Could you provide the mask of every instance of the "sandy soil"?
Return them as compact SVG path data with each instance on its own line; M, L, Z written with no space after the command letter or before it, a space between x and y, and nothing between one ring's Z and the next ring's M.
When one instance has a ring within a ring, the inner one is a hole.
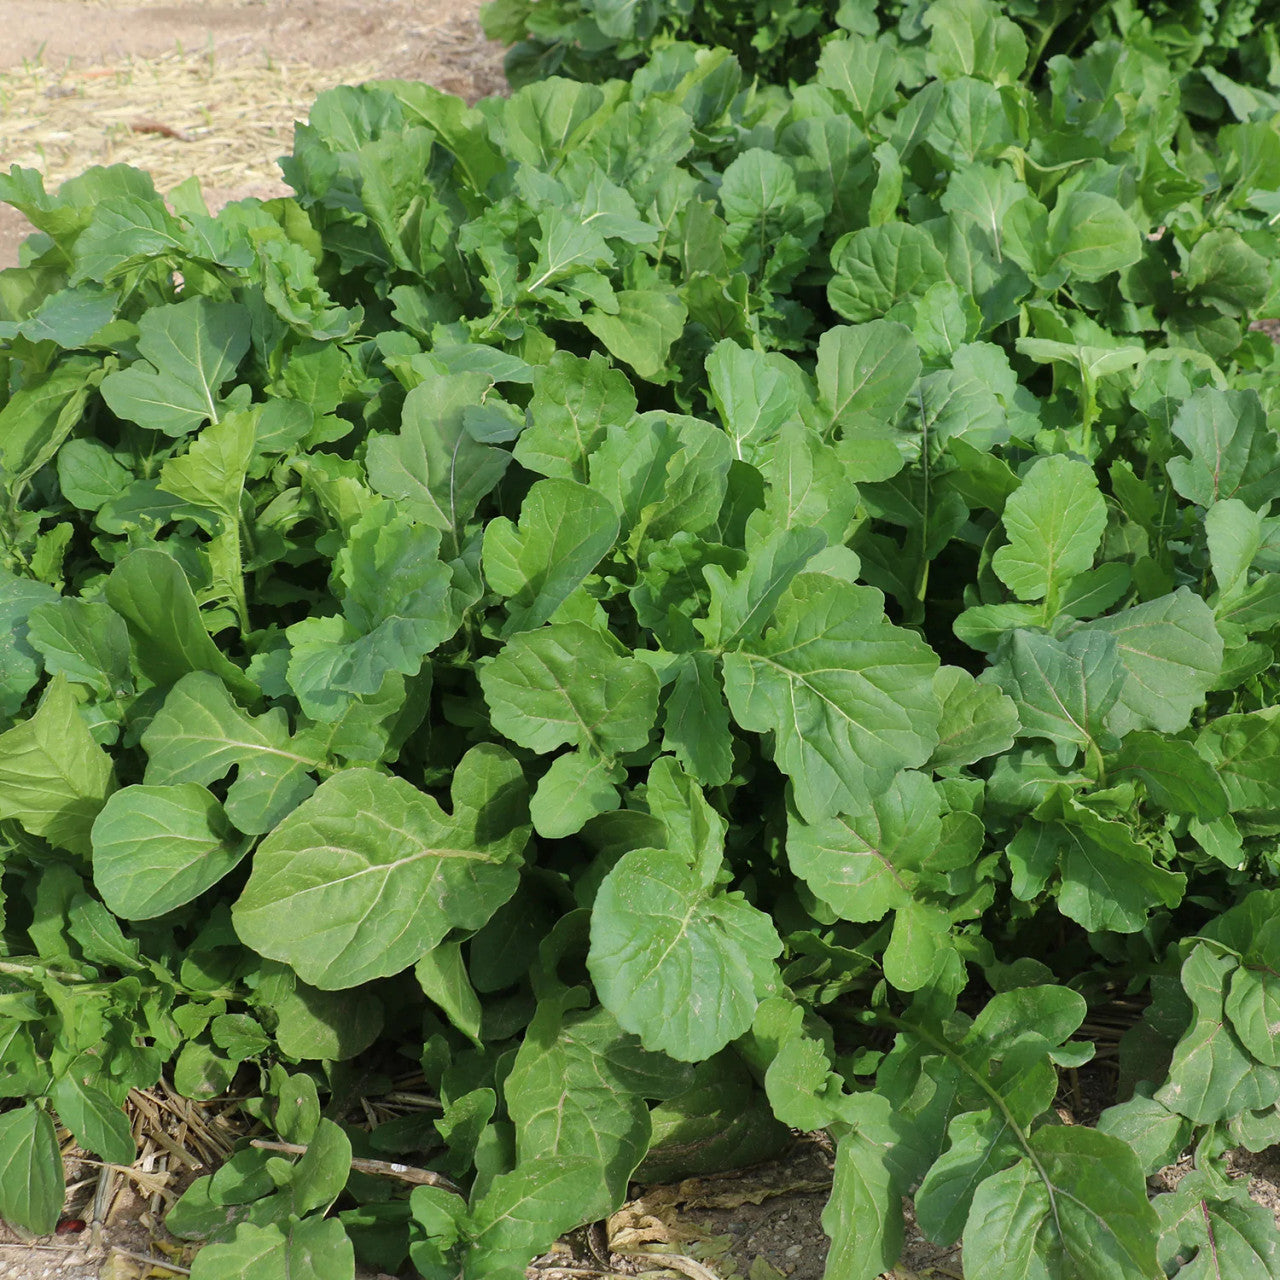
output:
M398 77L422 79L471 100L502 89L501 50L484 39L477 22L479 0L377 0L372 4L341 0L222 0L212 3L141 4L103 0L0 0L0 113L22 113L12 124L31 124L37 138L43 117L59 119L50 132L66 150L68 102L87 104L71 141L74 171L112 156L112 143L146 88L149 60L201 57L220 72L209 79L210 99L201 105L214 123L263 109L256 96L237 103L235 69L289 66L308 89L355 78ZM265 154L243 157L256 176L254 183L206 186L206 196L215 204L250 195L271 196L285 189L271 181L270 157L286 150L294 116L305 111L307 97L294 104L271 104L276 145ZM18 246L30 229L17 212L0 204L0 268L17 264ZM182 140L147 138L169 173L182 168ZM8 155L0 144L0 171L16 159L31 163L30 155ZM48 83L42 94L32 90L34 67Z

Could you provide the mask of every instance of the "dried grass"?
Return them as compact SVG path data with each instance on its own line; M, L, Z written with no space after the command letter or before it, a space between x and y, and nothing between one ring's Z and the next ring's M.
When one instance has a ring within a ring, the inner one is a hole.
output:
M0 74L0 167L15 163L40 169L51 187L95 164L127 163L151 171L159 190L167 191L194 173L208 186L226 188L275 184L280 177L276 159L291 149L294 121L305 118L317 94L340 83L358 83L375 75L374 67L358 65L326 70L299 63L275 62L221 64L211 53L177 50L160 58L131 60L114 67L28 65Z

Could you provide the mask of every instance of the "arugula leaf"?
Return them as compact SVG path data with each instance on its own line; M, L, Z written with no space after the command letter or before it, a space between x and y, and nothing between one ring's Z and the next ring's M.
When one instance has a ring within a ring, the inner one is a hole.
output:
M518 859L528 835L525 797L519 767L501 748L481 746L468 751L453 775L453 813L447 816L437 801L403 780L364 769L346 769L326 781L257 847L249 880L231 911L238 935L258 952L291 965L305 981L324 990L351 988L373 977L398 973L443 940L452 927L479 928L514 891L518 882Z

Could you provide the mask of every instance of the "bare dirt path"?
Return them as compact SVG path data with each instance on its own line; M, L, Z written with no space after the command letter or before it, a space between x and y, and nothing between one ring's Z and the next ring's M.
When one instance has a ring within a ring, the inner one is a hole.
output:
M281 192L274 160L290 147L292 125L324 87L378 77L419 78L471 100L502 88L501 50L484 39L478 23L479 0L378 0L373 4L336 0L223 0L217 3L124 3L120 0L0 0L0 172L14 163L40 168L51 186L93 163L125 162L152 169L163 191L191 173L201 173L206 196L215 204L252 194L266 196ZM0 269L17 263L18 246L30 228L14 210L0 205ZM179 137L152 130L161 123Z

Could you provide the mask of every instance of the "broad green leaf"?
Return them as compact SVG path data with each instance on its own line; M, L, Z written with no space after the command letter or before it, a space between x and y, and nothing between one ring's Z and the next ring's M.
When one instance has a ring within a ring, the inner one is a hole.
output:
M454 634L461 622L452 567L441 559L439 531L397 514L389 502L368 510L351 529L349 540L335 558L334 577L341 585L343 617L308 617L286 629L291 647L287 678L305 713L315 719L328 719L351 701L349 694L376 695L390 672L413 676L422 668L424 658Z
M160 470L160 488L188 503L216 512L229 530L238 530L241 495L248 466L253 455L256 435L256 415L248 412L232 412L200 431L185 453L169 459Z
M1032 1156L982 1182L975 1195L963 1235L966 1275L972 1280L1007 1280L1011 1277L1048 1278L1056 1273L1087 1280L1147 1280L1156 1273L1155 1248L1157 1217L1148 1200L1142 1170L1133 1151L1122 1140L1082 1126L1046 1126L1029 1137Z
M68 350L86 345L114 316L120 296L118 291L101 289L93 284L53 292L30 317L18 324L0 320L0 338L10 338L21 335L34 342L51 341Z
M799 399L794 384L781 369L762 352L740 346L730 339L724 339L713 347L705 362L710 399L732 441L735 458L754 461L757 451L775 437L783 425L799 414Z
M997 683L1016 704L1021 738L1043 738L1053 744L1060 765L1070 765L1081 750L1088 752L1109 744L1108 720L1127 681L1116 642L1109 635L1083 631L1073 633L1063 640L1020 628L1009 633L985 679Z
M1013 171L1005 165L976 164L955 171L950 176L940 202L943 208L954 217L964 219L980 227L990 241L998 259L1000 258L1005 218L1015 203L1031 195L1028 187L1014 177Z
M323 991L296 981L290 994L272 1004L277 1020L274 1036L281 1052L293 1058L333 1062L349 1060L369 1048L381 1032L384 1020L382 1003L366 989L356 993Z
M539 1156L493 1178L483 1196L472 1206L469 1217L471 1238L462 1264L464 1280L479 1280L491 1276L506 1278L524 1269L530 1259L549 1247L559 1235L582 1222L580 1206L588 1204L598 1195L601 1175L598 1161L582 1156Z
M808 822L856 807L901 769L922 765L936 747L940 708L932 684L938 658L917 636L888 623L879 592L823 576L801 574L783 596L772 627L758 640L724 655L725 692L735 720L746 730L776 734L775 758L792 782L799 811Z
M869 419L875 423L893 423L920 375L920 359L911 333L905 326L877 319L867 324L829 328L819 341L816 374L820 410L825 421L835 430L850 432Z
M56 591L46 584L13 574L0 565L0 629L9 641L0 647L0 719L16 715L39 678L41 664L40 655L29 642L29 616L39 606L54 603L59 599Z
M1022 73L1028 54L1026 38L1016 23L1002 13L1000 7L989 0L940 0L928 9L924 22L931 30L928 51L928 64L932 73L942 79L973 75L980 76L997 84L1017 82Z
M625 779L625 769L601 758L575 751L557 757L539 782L530 802L530 815L535 831L544 838L561 838L578 832L594 816L618 809L622 801L618 787Z
M811 890L844 919L861 922L879 920L891 909L908 906L920 868L941 840L940 797L932 782L922 773L904 770L862 808L810 824L792 820L788 827L787 856L793 871L805 881Z
M898 81L906 69L891 42L864 40L855 35L848 38L824 42L817 70L817 82L840 93L852 106L864 124L893 102L898 95Z
M774 979L773 959L782 947L769 917L746 902L739 893L713 893L681 854L644 848L625 855L603 880L592 910L588 968L601 1001L623 1028L638 1035L647 1050L661 1050L680 1061L699 1061L719 1050L750 1027L758 1001Z
M277 707L262 716L251 717L236 706L221 681L206 672L196 672L185 676L171 689L141 738L149 757L144 781L149 784L164 785L190 782L205 785L222 779L233 766L238 770L224 801L227 816L241 832L263 835L315 789L311 771L327 769L323 757L291 737L284 708Z
M133 688L128 631L123 619L106 604L66 596L33 609L28 619L28 641L40 653L46 670L52 674L62 674L69 680L89 686L101 697L107 699L128 697Z
M206 630L192 589L179 563L164 551L146 547L128 552L116 564L105 586L106 601L127 623L140 669L159 686L172 685L188 672L207 671L218 677L239 697L249 702L257 699L261 693L243 671L225 657Z
M519 745L538 752L549 752L563 745L581 746L605 758L642 748L647 741L657 715L658 682L652 668L626 655L622 645L610 635L578 621L551 625L513 637L493 660L480 669L479 678L495 729Z
M942 666L934 676L934 689L943 710L938 729L938 742L928 763L934 768L962 766L1008 751L1019 732L1020 722L1016 704L996 687L980 683L960 667Z
M897 1136L892 1107L883 1094L861 1093L847 1100L842 1114L852 1128L839 1137L831 1196L822 1214L822 1229L832 1240L825 1273L829 1280L873 1280L899 1260L903 1238L901 1188L892 1168L892 1155Z
M1155 865L1150 847L1137 841L1125 823L1108 820L1079 804L1064 801L1061 807L1061 820L1043 825L1029 824L1017 838L1018 843L1038 837L1043 844L1033 857L1046 861L1050 871L1055 863L1062 879L1058 893L1058 910L1090 931L1136 932L1144 927L1151 912L1161 905L1174 908L1182 899L1187 877Z
M733 742L728 709L712 655L704 651L684 656L663 702L663 750L672 752L692 777L705 786L721 786L730 780L733 763Z
M1176 492L1207 509L1221 499L1235 498L1256 509L1280 495L1280 448L1267 425L1263 407L1255 391L1224 391L1213 386L1199 389L1183 402L1172 422L1172 433L1189 450L1190 458L1174 457L1165 465Z
M187 434L209 420L220 418L220 388L233 376L249 345L249 315L240 305L199 297L145 311L139 323L138 351L141 359L131 366L107 376L101 386L102 397L114 413L141 426L175 437Z
M478 929L513 892L518 882L518 860L528 836L526 803L520 767L501 747L474 746L453 771L453 813L447 816L438 802L404 780L365 769L346 770L329 779L272 831L255 852L251 877L231 911L238 935L253 950L291 965L305 981L322 989L341 989L402 971L444 939L451 928Z
M976 1191L986 1178L1012 1166L1022 1154L1015 1127L1001 1110L991 1109L957 1115L948 1126L948 1147L931 1167L915 1196L916 1217L921 1230L928 1239L939 1245L951 1245L960 1238Z
M1195 1009L1195 1018L1176 1045L1165 1084L1155 1093L1156 1101L1198 1124L1211 1124L1248 1110L1257 1111L1273 1106L1280 1098L1280 1069L1260 1064L1239 1041L1225 1013L1228 984L1239 963L1234 956L1220 955L1208 943L1198 943L1182 964L1181 982Z
M853 232L838 241L832 252L833 273L828 288L828 298L833 309L847 320L857 323L880 319L898 302L923 296L930 286L947 279L946 263L932 239L921 227L903 222L894 222Z
M219 801L203 787L189 781L172 786L132 785L114 793L99 813L92 830L95 886L113 913L129 920L151 919L191 901L231 872L246 855L250 843L233 829Z
M553 478L532 485L520 508L519 526L501 516L488 522L484 534L483 569L490 585L508 601L508 616L502 630L505 636L537 627L546 621L613 547L619 532L618 514L603 495L572 480Z
M328 1118L321 1118L315 1131L308 1141L306 1152L294 1166L286 1191L292 1203L293 1212L301 1217L314 1211L325 1212L345 1187L351 1170L351 1141L341 1127Z
M1232 498L1215 502L1205 514L1204 525L1211 566L1220 591L1225 597L1246 588L1248 570L1261 547L1264 535L1264 517L1239 500Z
M596 308L585 317L583 323L603 344L610 354L633 368L639 377L653 382L666 382L670 377L666 373L670 349L683 332L687 312L684 304L676 294L644 289L640 290L619 290L616 295L618 311L612 315Z
M548 477L586 482L589 456L603 440L608 425L628 423L636 411L636 397L625 375L597 352L584 359L558 349L535 376L534 394L529 406L529 424L516 442L513 453L520 465Z
M1134 264L1142 255L1142 235L1137 225L1120 204L1111 197L1088 191L1071 191L1058 200L1048 220L1047 232L1050 249L1058 269L1081 281L1099 281Z
M634 1035L624 1033L606 1009L563 1014L555 1002L542 1004L526 1031L503 1089L515 1130L518 1162L526 1162L549 1157L586 1157L596 1165L598 1182L590 1199L578 1205L583 1218L593 1220L612 1213L626 1197L627 1183L650 1144L649 1099L665 1099L687 1085L688 1069L663 1054L646 1051Z
M1182 586L1172 594L1137 605L1095 621L1080 629L1114 636L1119 656L1127 674L1116 704L1109 716L1108 725L1119 737L1136 728L1147 728L1174 734L1184 729L1212 686L1222 663L1223 644L1208 604Z
M99 1089L85 1082L74 1068L55 1079L50 1096L59 1118L72 1132L83 1149L104 1161L126 1166L132 1165L137 1154L130 1121L123 1109Z
M1280 1241L1273 1212L1266 1206L1251 1199L1243 1185L1221 1182L1212 1171L1192 1169L1180 1181L1175 1191L1158 1196L1153 1203L1160 1219L1159 1264L1166 1274L1175 1274L1185 1280L1214 1280L1236 1276L1270 1280L1280 1279Z
M655 411L609 428L605 440L590 459L591 487L605 495L622 518L622 535L635 547L645 538L662 541L681 533L700 533L721 514L733 452L725 432L700 419Z
M474 515L478 505L502 477L511 459L508 452L477 441L467 430L467 411L481 405L493 382L482 371L430 378L412 389L404 400L400 431L394 435L377 434L370 438L366 462L370 485L381 494L402 504L402 509L415 520L456 538Z
M0 408L0 486L12 507L16 506L26 484L44 464L50 460L82 418L88 395L101 376L99 363L82 358L75 358L57 366L46 375L33 377L29 384L16 388Z
M1106 1108L1099 1117L1096 1126L1099 1130L1124 1140L1138 1155L1147 1176L1153 1175L1166 1165L1175 1162L1188 1145L1192 1132L1191 1123L1148 1096L1138 1093L1126 1101Z
M110 755L96 744L64 676L55 676L34 715L0 735L0 818L14 818L25 830L77 855L89 854L91 826L116 783Z
M1230 813L1247 831L1271 834L1280 831L1280 709L1268 707L1250 713L1220 716L1202 728L1196 742L1196 750L1208 759L1225 790Z
M733 578L720 566L712 564L704 567L703 573L711 592L706 622L695 623L710 645L722 649L758 638L774 614L785 591L827 542L822 532L813 528L787 527L765 540L751 540L747 567Z
M1213 765L1188 742L1145 731L1136 731L1127 735L1107 777L1117 780L1131 775L1141 779L1152 802L1165 810L1190 816L1206 823L1212 822L1228 813L1228 798L1223 783Z
M1266 258L1248 245L1239 232L1225 228L1209 229L1197 239L1188 256L1184 278L1185 285L1197 302L1209 305L1229 316L1253 314L1265 303L1268 291L1268 264Z
M53 1122L47 1112L28 1102L0 1115L0 1217L13 1226L39 1236L53 1233L62 1209L65 1189L62 1160Z
M1020 486L1004 505L1003 520L1009 541L995 552L991 564L998 577L1023 600L1047 599L1052 610L1069 579L1090 568L1106 523L1106 509L1091 468L1084 463L1058 455L1037 460L1024 476Z
M256 1280L355 1280L354 1250L350 1239L339 1220L313 1216L300 1220L293 1218L288 1223L263 1226L241 1221L230 1242L209 1244L200 1249L192 1263L191 1274L194 1280L239 1280L250 1275Z

